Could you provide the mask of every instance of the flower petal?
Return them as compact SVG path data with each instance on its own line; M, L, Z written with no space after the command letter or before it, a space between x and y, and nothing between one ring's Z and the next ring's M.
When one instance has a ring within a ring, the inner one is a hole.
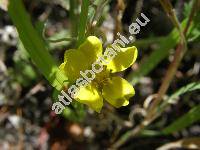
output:
M137 48L133 46L131 47L124 48L120 48L121 50L121 51L116 53L118 54L107 64L107 68L111 70L112 72L113 73L123 71L132 65L135 61L137 57L138 53Z
M88 69L91 68L92 63L100 56L102 55L102 44L100 40L97 37L93 36L89 36L86 40L77 50L73 49L67 50L64 55L64 63L61 64L60 67L61 70L64 71L70 82L73 83L76 79L80 77L80 71L83 71Z
M80 89L75 96L75 99L79 102L87 105L92 109L97 112L100 112L102 108L103 104L103 99L101 95L99 93L95 86L94 86L90 84L88 86L84 87L80 87Z
M90 63L91 64L100 56L102 55L102 44L101 42L97 37L93 36L89 36L84 43L80 45L79 50L84 53L87 58L87 59Z
M129 98L132 97L135 93L135 91L131 84L130 84L125 80L123 78L117 77L113 77L109 83L103 87L103 89L102 94L105 99L106 100L112 105L117 108L122 107L120 106L125 106L129 104Z
M64 55L64 64L63 62L60 66L60 69L64 71L70 82L73 83L76 79L80 77L80 71L85 70L89 68L89 65L87 59L84 54L80 51L72 49L68 50L67 50Z

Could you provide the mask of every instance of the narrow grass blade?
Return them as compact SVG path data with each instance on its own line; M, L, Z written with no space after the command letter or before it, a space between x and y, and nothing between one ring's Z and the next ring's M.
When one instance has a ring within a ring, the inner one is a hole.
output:
M64 76L60 71L56 65L55 61L54 60L49 53L44 42L37 32L36 31L31 23L31 20L25 9L21 0L10 0L9 2L8 11L11 18L17 29L20 39L22 42L25 48L28 52L31 58L34 62L41 72L52 85L54 87L59 91L62 87L64 82L67 81L67 77Z
M193 108L187 113L175 121L167 127L166 128L162 130L162 133L166 134L170 134L176 132L177 132L189 126L194 123L199 121L200 119L200 105L197 105L197 106Z
M78 35L78 47L85 39L85 34L87 23L88 16L89 4L89 0L82 0L81 13L79 19L80 17L79 21L79 25L78 28L79 26Z
M189 137L191 138L186 138L176 141L165 144L155 150L164 150L179 149L191 149L189 150L193 149L195 150L200 149L200 138L198 137Z
M191 83L181 88L169 97L167 100L163 101L163 102L158 109L159 112L163 112L168 104L172 104L177 102L178 101L178 97L181 95L185 94L185 93L197 90L200 90L200 82L194 82L192 83Z

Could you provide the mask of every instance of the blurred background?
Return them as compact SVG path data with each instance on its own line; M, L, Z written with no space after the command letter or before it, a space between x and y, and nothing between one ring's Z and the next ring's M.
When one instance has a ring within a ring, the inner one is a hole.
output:
M55 99L53 96L54 90L31 60L29 55L22 45L14 26L5 8L6 0L0 0L0 150L14 149L39 149L44 150L48 149L57 150L97 150L108 149L128 131L132 130L136 126L143 120L145 110L142 106L146 99L151 99L153 95L158 91L169 65L173 61L174 52L178 43L177 39L179 36L172 23L160 4L158 0L91 0L88 15L88 35L94 35L102 39L105 46L112 42L116 37L116 33L119 32L125 36L129 36L128 27L142 12L151 20L145 27L141 27L140 33L136 35L136 41L130 45L138 46L139 54L137 61L132 67L119 75L125 78L134 85L136 92L136 96L132 97L128 106L116 109L111 106L106 104L100 114L95 113L87 107L77 103L67 108L67 113L61 116L55 114L51 109L52 104ZM166 94L165 99L176 99L172 102L167 102L167 105L160 116L151 123L147 128L153 132L146 132L130 138L118 149L129 150L153 150L165 144L186 138L195 137L197 149L200 149L200 132L199 119L200 107L196 110L192 120L185 118L182 124L192 121L182 128L174 128L169 134L156 134L183 116L200 103L199 81L200 59L200 13L198 12L192 20L194 21L192 30L187 36L188 50L179 66L179 68ZM69 37L73 37L77 32L78 25L77 21L81 6L81 0L23 0L27 11L30 15L33 23L39 34L43 37L50 52L59 65L63 60L63 55L66 49L73 48L74 41L53 42L53 40ZM170 0L176 12L178 20L183 23L188 18L192 8L192 0ZM189 149L192 147L181 145L178 149ZM185 90L179 91L181 87L187 87ZM191 85L188 90L188 84Z

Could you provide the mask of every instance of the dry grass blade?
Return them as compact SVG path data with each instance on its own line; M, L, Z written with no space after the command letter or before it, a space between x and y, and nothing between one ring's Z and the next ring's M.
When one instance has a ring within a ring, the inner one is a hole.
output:
M193 138L188 138L180 140L173 142L168 143L156 149L159 150L168 150L176 148L192 149L200 149L200 138L196 137L191 137Z

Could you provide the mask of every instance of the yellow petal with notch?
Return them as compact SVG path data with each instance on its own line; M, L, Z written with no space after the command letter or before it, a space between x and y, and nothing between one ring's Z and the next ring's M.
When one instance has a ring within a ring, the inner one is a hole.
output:
M114 58L114 59L110 61L107 65L107 68L111 70L112 73L123 71L132 65L133 65L133 64L136 60L138 53L137 48L133 46L131 47L123 48L119 48L122 50L119 52L117 52L117 54Z
M76 79L80 77L80 71L83 71L89 68L90 66L89 61L88 63L87 59L84 54L80 51L73 49L69 49L71 50L67 50L64 55L64 63L61 64L60 68L62 71L63 69L65 73L71 83L74 83Z
M75 98L78 102L88 105L90 108L99 113L101 111L103 104L103 99L101 95L99 93L95 86L94 86L90 84L89 85L85 87L81 87L80 89L75 96Z
M102 94L106 101L115 107L118 108L122 106L127 106L129 103L129 98L133 96L135 93L135 91L131 84L130 84L125 80L123 78L117 77L113 77L109 83L107 85L103 86L103 89Z
M101 42L97 37L93 36L91 36L87 37L87 38L83 44L81 44L78 50L84 53L88 60L91 64L92 66L92 64L98 57L102 55L102 51L103 51L102 47L102 43Z

